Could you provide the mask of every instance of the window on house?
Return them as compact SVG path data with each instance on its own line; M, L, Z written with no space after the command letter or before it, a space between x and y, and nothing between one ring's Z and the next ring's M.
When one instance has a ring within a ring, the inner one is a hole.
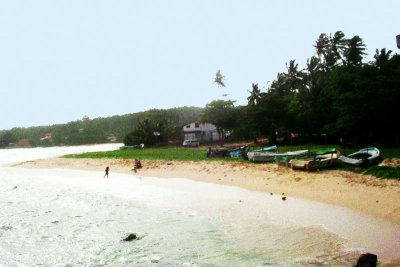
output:
M190 125L187 125L184 127L189 128L190 128Z
M195 123L195 128L199 128L199 123Z

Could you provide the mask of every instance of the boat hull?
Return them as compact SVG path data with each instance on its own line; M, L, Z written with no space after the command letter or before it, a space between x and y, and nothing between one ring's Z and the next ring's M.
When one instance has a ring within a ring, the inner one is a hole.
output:
M309 158L301 159L293 159L289 161L289 166L293 169L298 170L302 170L313 171L318 170L329 167L335 165L339 157L339 152L333 149L332 150L328 150L328 152L321 152L324 154L317 154L314 156Z
M340 156L339 159L341 162L355 166L359 166L367 164L371 164L377 161L380 157L380 150L374 147L368 147L370 148L365 148L358 151L347 156Z

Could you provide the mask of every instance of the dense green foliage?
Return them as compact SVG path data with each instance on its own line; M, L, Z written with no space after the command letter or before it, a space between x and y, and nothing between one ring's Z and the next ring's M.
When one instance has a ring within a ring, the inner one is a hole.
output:
M238 130L241 136L246 128L249 138L264 136L269 137L271 142L275 143L277 131L281 137L289 139L291 133L298 133L297 142L340 142L356 145L361 144L400 144L400 137L396 120L398 112L397 106L400 101L400 55L391 56L391 51L377 50L373 62L366 63L362 62L365 49L362 39L357 35L347 40L342 32L337 32L332 37L322 33L316 43L316 55L309 59L306 67L300 71L294 60L289 62L286 73L279 73L265 92L260 91L257 84L253 84L246 109L242 113L245 118L241 118L242 124Z
M168 126L168 137L161 136L166 139L181 140L181 134L182 126L197 119L202 110L201 108L191 107L183 107L164 110L157 110L155 109L144 112L104 118L97 118L91 120L86 116L81 120L70 122L66 124L62 124L49 126L24 128L16 128L0 131L0 147L7 147L11 143L19 144L19 146L52 146L73 145L102 143L109 142L111 137L115 137L117 142L122 142L127 135L138 127L143 120L155 121ZM51 133L51 138L43 138L47 133Z

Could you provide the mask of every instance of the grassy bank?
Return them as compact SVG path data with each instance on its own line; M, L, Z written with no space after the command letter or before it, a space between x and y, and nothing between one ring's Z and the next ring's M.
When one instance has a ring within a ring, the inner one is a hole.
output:
M102 152L93 152L80 154L66 155L65 158L105 158L128 159L155 160L169 160L192 161L215 160L225 160L227 159L215 158L206 158L206 148L202 147L198 148L190 148L172 147L166 148L162 148L155 148L133 149L128 149L112 151Z
M242 159L224 158L206 158L206 147L192 148L174 147L162 148L127 149L103 152L93 152L80 154L66 155L65 158L91 158L95 159L102 158L129 159L154 160L168 160L191 161L239 161L244 163L253 164ZM335 169L341 169L358 173L372 175L379 178L390 179L396 179L400 180L400 166L382 166L378 165L368 166L363 168L340 164L335 167ZM338 146L301 145L303 146L283 146L279 147L279 151L282 152L306 149L313 150L318 150L329 147L333 148ZM387 159L400 158L400 148L381 148L381 161ZM350 148L338 148L341 153L346 155L354 152L358 149Z

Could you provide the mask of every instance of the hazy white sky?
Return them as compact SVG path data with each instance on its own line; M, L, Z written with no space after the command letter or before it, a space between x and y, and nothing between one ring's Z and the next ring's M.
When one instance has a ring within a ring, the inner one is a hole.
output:
M261 89L266 87L268 82L274 80L277 73L285 70L285 63L294 58L302 69L305 65L306 60L315 53L313 46L320 33L333 33L341 29L348 38L358 34L368 46L368 60L372 59L376 48L387 48L398 54L395 37L400 31L400 0L338 0L334 1L290 0L148 0L136 1L66 0L62 1L48 0L0 0L0 129L57 124L79 119L86 115L91 118L125 114L156 108L168 108L186 106L203 107L214 99L235 99L237 104L245 104L252 83L258 83ZM217 87L212 81L218 68L226 78L226 88Z

